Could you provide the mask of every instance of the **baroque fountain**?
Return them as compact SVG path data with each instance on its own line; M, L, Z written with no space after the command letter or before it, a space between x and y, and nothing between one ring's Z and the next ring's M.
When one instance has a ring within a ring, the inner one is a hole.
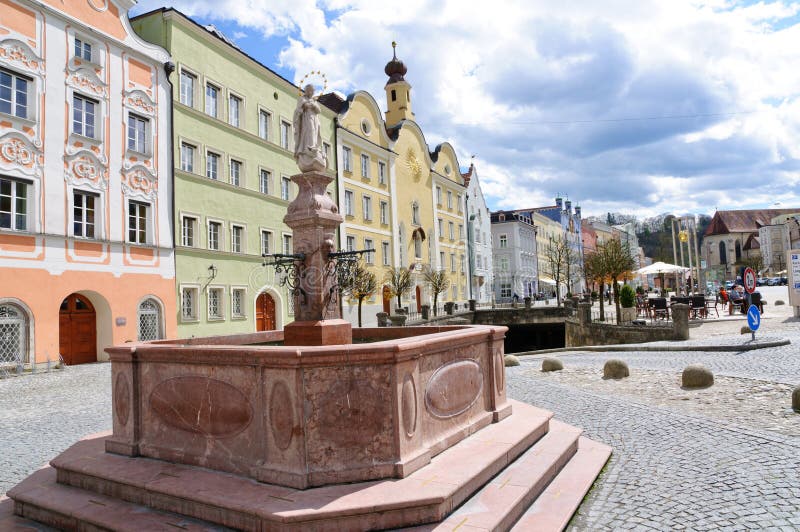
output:
M368 530L425 525L424 531L460 523L491 530L515 526L557 529L567 521L608 457L611 449L582 437L579 430L551 419L552 413L506 398L503 344L505 326L453 326L352 328L339 312L338 278L353 262L355 254L335 251L334 236L342 218L325 189L333 179L324 173L326 163L319 131L318 104L309 85L299 98L295 119L295 157L302 172L292 177L299 190L284 219L293 232L294 254L271 256L274 266L290 273L296 320L280 331L128 344L107 349L112 363L113 431L78 442L9 492L15 514L0 511L0 523L25 524L30 519L61 528L83 530L106 529L129 530L224 527L249 530Z

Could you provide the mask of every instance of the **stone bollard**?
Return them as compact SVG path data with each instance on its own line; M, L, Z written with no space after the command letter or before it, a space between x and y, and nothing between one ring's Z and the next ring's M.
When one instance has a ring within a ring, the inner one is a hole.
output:
M407 319L407 316L404 314L396 314L394 315L390 315L389 318L393 327L400 327L404 326Z
M591 304L587 303L579 303L578 306L578 313L577 311L579 321L582 326L585 326L591 323Z
M702 365L698 364L688 365L683 371L682 376L682 387L689 389L704 388L714 385L714 379L713 374L709 369Z
M389 324L389 314L385 312L378 312L377 314L376 312L377 322L377 326L380 327L387 327Z
M575 313L575 302L571 299L565 299L563 302L565 311L568 317L569 316L573 316Z
M428 305L422 305L421 308L421 315L423 320L428 320L430 317L430 306Z
M800 413L800 385L794 388L792 395L792 407L794 411Z
M630 374L629 369L626 363L617 359L611 359L606 362L603 369L603 379L620 379L628 377Z
M454 310L454 303L452 302L446 302L444 305L444 309L446 314L448 315L452 315Z
M542 362L541 371L544 372L558 371L563 370L563 365L562 361L556 358L549 357L543 359Z
M672 315L673 325L673 329L676 340L689 340L689 306L686 304L674 304L669 308Z
M471 299L468 301L469 305L469 311L473 311L472 312L476 311L476 300L472 299Z
M520 364L519 358L513 355L508 354L504 356L504 364L506 367L510 367L519 366Z
M525 297L524 300L524 305L526 309L530 309L531 307L531 301L532 301L531 297Z

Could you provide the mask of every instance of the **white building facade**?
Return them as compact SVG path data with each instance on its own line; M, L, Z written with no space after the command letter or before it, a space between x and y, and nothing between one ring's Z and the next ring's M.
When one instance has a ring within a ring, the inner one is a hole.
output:
M521 213L500 211L491 214L491 227L493 250L494 276L494 293L495 301L503 303L515 300L521 301L525 297L533 297L538 291L538 276L536 229L531 218Z
M467 230L470 277L470 298L475 300L479 303L486 303L491 302L494 289L494 272L492 242L491 215L486 203L479 181L478 174L474 164L471 164L469 171L463 175L467 185L467 221Z

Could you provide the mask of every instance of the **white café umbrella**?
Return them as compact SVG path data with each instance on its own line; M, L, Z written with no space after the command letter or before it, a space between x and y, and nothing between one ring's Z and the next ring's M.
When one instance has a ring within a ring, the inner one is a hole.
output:
M640 275L665 274L687 271L689 268L684 267L659 261L647 266L634 271L635 274Z

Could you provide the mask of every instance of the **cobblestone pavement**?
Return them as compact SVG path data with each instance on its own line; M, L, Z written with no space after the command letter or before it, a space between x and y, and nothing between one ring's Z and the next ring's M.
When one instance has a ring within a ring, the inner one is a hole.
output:
M71 367L66 369L26 376L0 379L0 495L5 492L79 439L87 435L111 429L110 363L99 363Z

